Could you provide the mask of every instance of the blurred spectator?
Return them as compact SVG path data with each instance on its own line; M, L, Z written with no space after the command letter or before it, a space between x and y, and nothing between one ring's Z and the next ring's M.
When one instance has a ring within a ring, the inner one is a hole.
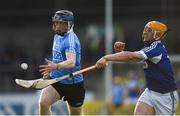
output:
M116 77L113 79L112 94L113 96L112 101L114 108L114 113L112 114L117 115L119 113L120 109L123 104L123 101L125 97L125 89L123 85L122 80L120 77Z
M176 71L176 73L175 77L177 85L178 94L180 97L180 69L179 67Z
M125 36L126 50L130 51L134 51L141 48L142 47L141 43L142 45L141 39L139 39L139 38L136 33L135 33L131 31L127 31L126 33L125 31Z
M127 76L129 79L127 82L127 87L128 91L127 95L128 94L127 98L125 100L125 105L128 106L133 104L134 105L135 105L137 101L140 94L139 92L138 81L137 77L135 76L137 76L135 72L133 71L129 71L127 75Z
M83 53L82 54L85 58L83 59L87 59L85 60L89 62L87 63L92 63L92 62L94 63L99 57L103 56L105 51L104 50L104 41L103 37L104 39L103 35L104 36L102 32L100 31L102 30L101 27L100 27L96 25L91 25L87 26L85 34L85 39L83 44L84 48L83 46L82 51Z

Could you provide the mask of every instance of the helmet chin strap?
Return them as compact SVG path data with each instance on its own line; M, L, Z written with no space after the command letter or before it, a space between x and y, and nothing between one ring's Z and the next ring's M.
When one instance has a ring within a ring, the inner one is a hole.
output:
M71 25L69 21L68 22L68 32L71 28Z
M157 41L161 39L161 37L156 37L157 33L157 31L155 31L153 37L155 39L143 42L145 45L148 45L154 42L155 41Z
M155 41L156 41L160 39L160 37L157 38L156 36L157 32L155 30L153 37L155 39L151 40L142 42L146 45L149 45Z

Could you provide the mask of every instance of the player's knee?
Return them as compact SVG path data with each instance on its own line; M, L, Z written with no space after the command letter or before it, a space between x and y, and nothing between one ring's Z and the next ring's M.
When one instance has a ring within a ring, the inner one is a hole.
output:
M143 115L153 115L153 113L152 112L145 109L139 109L141 108L137 109L134 111L134 115L136 116Z
M40 99L39 102L39 107L44 108L49 108L50 107L50 103L49 105L48 100L44 99Z
M155 111L154 108L147 104L142 102L138 102L136 105L134 113L134 115L155 115Z
M142 103L140 102L138 102L135 107L134 111L134 115L140 115L144 114L143 111L144 113L144 109L142 109Z
M142 112L139 110L135 110L134 113L134 115L142 115Z

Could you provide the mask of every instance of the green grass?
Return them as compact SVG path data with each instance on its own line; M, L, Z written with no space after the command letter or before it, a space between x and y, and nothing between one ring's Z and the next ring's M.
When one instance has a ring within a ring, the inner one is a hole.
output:
M100 111L103 106L102 104L104 103L101 101L92 101L90 102L85 102L83 106L83 111L84 115L95 115L99 114Z

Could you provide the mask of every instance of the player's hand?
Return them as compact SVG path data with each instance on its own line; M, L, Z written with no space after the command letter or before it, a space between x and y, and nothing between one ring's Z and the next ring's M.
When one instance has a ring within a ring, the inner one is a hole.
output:
M97 61L96 64L97 69L98 68L102 68L108 66L108 61L106 61L106 59L102 57L102 58Z
M114 46L115 52L120 52L124 50L125 48L125 43L121 42L122 41L119 41L115 42Z
M57 69L58 68L57 64L55 64L51 61L47 59L45 59L47 63L47 65L41 65L39 66L40 70L39 70L43 76L45 76L50 75L48 74L52 72L52 71Z

